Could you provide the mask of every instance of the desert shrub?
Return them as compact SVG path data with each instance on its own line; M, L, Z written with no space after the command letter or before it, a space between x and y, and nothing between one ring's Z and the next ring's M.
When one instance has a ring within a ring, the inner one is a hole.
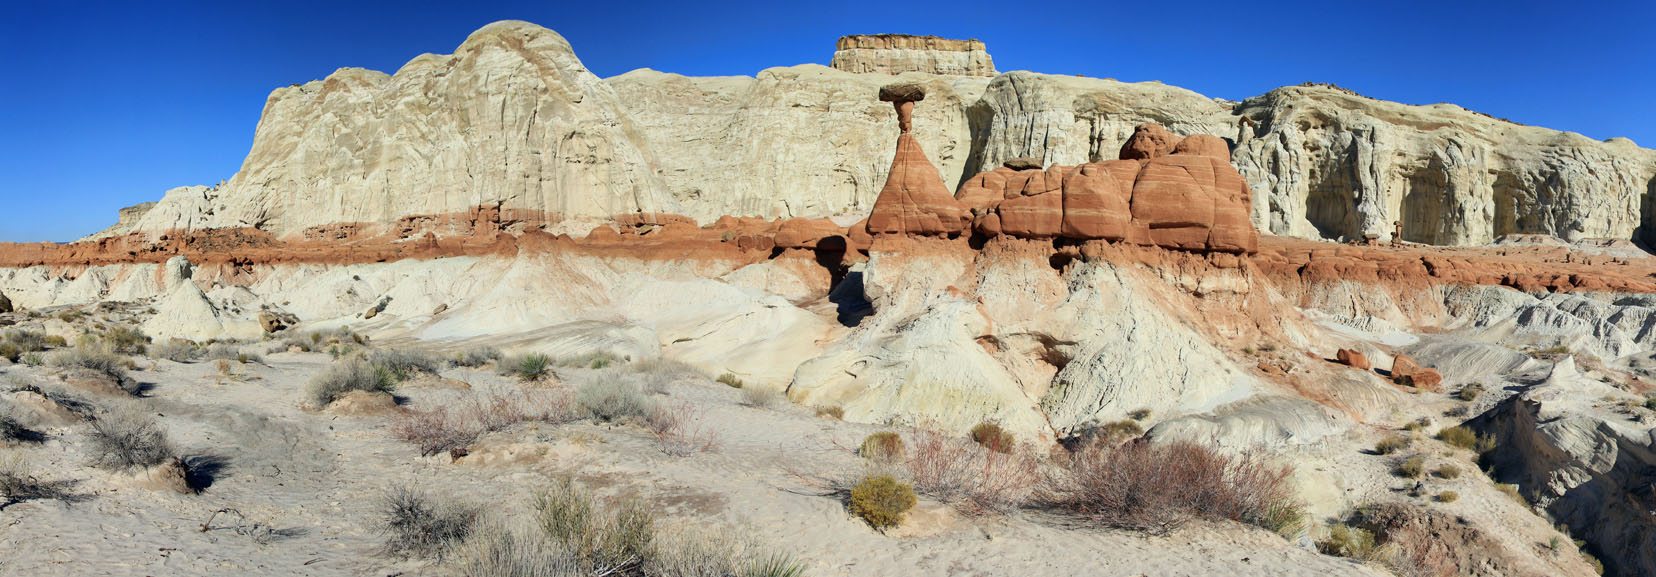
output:
M254 362L262 363L264 358L256 353L246 351L239 345L232 343L214 343L207 348L203 358L210 360L221 360L232 361L243 364Z
M1479 435L1464 426L1455 426L1440 430L1437 437L1440 441L1462 449L1473 450L1480 453L1488 452L1494 448L1495 444L1493 437L1486 435Z
M911 486L888 475L872 475L864 478L853 486L850 491L849 510L852 514L863 519L872 527L880 531L900 525L906 513L916 505L917 499Z
M513 376L524 382L537 382L547 377L551 373L552 359L546 355L538 353L530 353L520 356L509 357L498 361L498 373L504 376Z
M653 549L655 522L653 511L643 503L631 499L601 503L568 478L557 480L536 498L535 507L542 530L575 558L586 575L631 574L648 560Z
M385 368L376 366L360 358L354 357L336 361L307 383L304 390L304 396L314 407L324 407L351 391L388 392L395 388L396 378Z
M64 499L69 497L68 492L73 483L64 481L50 481L42 479L35 474L33 468L19 453L8 453L0 456L0 510L11 504L26 501L48 499Z
M43 337L43 342L47 347L56 348L64 347L68 346L67 340L63 337L58 335L47 335Z
M1605 571L1605 568L1601 560L1587 551L1583 550L1579 552L1584 562L1586 562L1594 571L1598 575L1604 575Z
M80 371L109 378L119 387L129 393L137 393L138 383L129 378L127 371L128 360L106 349L94 346L78 346L74 348L55 351L46 359L46 363L53 367L68 371Z
M423 352L405 349L371 350L366 356L368 362L378 369L391 375L396 382L401 382L412 378L418 374L436 374L439 369L439 363L435 357Z
M1394 470L1394 473L1405 478L1412 478L1416 479L1422 477L1425 472L1425 457L1422 455L1413 455L1400 462Z
M453 366L462 367L480 367L492 361L497 361L502 358L502 354L497 348L488 346L480 346L456 353L450 362Z
M82 311L76 310L65 310L58 313L55 317L66 323L74 323L83 319L86 314Z
M1411 443L1410 438L1402 435L1388 435L1376 444L1374 451L1381 455L1390 455L1408 447Z
M913 444L904 463L916 490L971 514L1010 511L1028 502L1041 479L1039 462L1033 455L1019 451L995 452L973 441L926 430L917 430L912 434Z
M37 442L45 439L40 433L29 428L17 420L14 416L7 412L0 411L0 444L22 442Z
M1424 430L1431 425L1431 419L1423 417L1412 421L1404 425L1403 429L1408 432L1416 432Z
M720 375L715 381L730 387L739 389L744 387L744 383L735 375L727 372Z
M1378 556L1378 549L1374 533L1364 529L1341 524L1330 527L1328 536L1317 542L1318 549L1324 554L1361 560L1375 560Z
M14 363L19 361L24 353L18 346L12 343L0 341L0 357Z
M137 329L123 325L117 325L103 332L99 339L116 353L125 354L144 354L150 338Z
M783 396L781 392L773 389L758 387L746 387L741 390L740 405L762 409L775 407L783 402Z
M1434 473L1437 477L1448 480L1456 479L1460 476L1461 470L1458 466L1451 464L1446 464L1437 468Z
M1436 501L1443 503L1452 503L1458 500L1459 494L1454 491L1442 491L1435 497Z
M436 455L467 447L475 441L481 430L452 415L444 406L429 410L411 410L402 412L393 417L390 429L394 437L414 445L420 450L422 456Z
M864 458L874 462L893 463L898 462L904 459L906 454L906 448L902 438L898 433L889 431L874 432L865 437L858 450L858 454Z
M670 407L658 405L647 417L646 424L657 440L662 451L670 456L688 456L696 453L716 450L718 446L718 432L707 424L698 410L687 404Z
M830 406L818 407L816 410L816 415L820 417L830 418L836 420L843 420L844 416L844 409L836 405Z
M563 423L575 420L569 399L561 390L542 394L521 393L513 394L476 394L445 406L427 410L407 410L392 418L391 431L394 436L419 448L423 457L469 447L481 434L504 430L516 424L531 421Z
M0 340L12 346L21 353L44 351L51 346L50 337L40 332L21 329L13 329L5 332ZM57 339L62 342L61 338Z
M134 408L127 408L109 412L93 420L88 436L88 450L94 466L108 470L121 471L155 466L175 457L175 452L165 432L153 417Z
M1171 531L1196 518L1238 521L1285 533L1304 519L1303 507L1294 496L1290 480L1292 467L1272 464L1255 454L1230 455L1192 442L1156 443L1136 442L1119 445L1095 442L1080 448L1064 462L1047 499L1055 505L1070 510L1108 526L1160 533Z
M596 351L568 357L559 358L556 364L561 367L597 369L602 369L625 360L609 352L605 351Z
M1131 420L1124 420L1108 423L1092 431L1091 435L1093 440L1115 444L1138 438L1143 435L1144 430L1138 422Z
M1515 484L1497 483L1494 485L1499 491L1518 503L1527 505L1528 501L1523 496L1520 491L1519 486Z
M36 367L45 365L46 359L42 353L36 352L24 353L19 357L18 362L27 366Z
M583 575L577 562L558 544L550 541L540 528L531 524L506 524L498 522L479 523L453 554L461 575L479 577L578 577Z
M407 487L395 487L382 497L376 530L387 538L381 550L387 555L408 558L442 558L470 534L479 514L479 509L449 501L437 501L425 494Z
M779 554L773 554L767 556L754 559L748 562L744 567L740 577L803 577L805 570L803 566L798 564L790 556Z
M984 447L997 452L1006 453L1012 452L1016 445L1015 437L1011 432L1006 430L996 423L984 422L973 427L970 434L973 441Z
M204 352L200 346L190 341L179 339L171 339L149 346L148 355L153 358L169 360L180 363L188 363L196 361L203 356Z
M1141 409L1136 409L1128 413L1129 418L1134 421L1143 421L1149 418L1153 412L1148 408L1139 408Z
M630 418L647 418L655 408L655 404L636 386L630 383L611 381L593 381L580 385L576 393L576 402L587 411L589 415L601 421L610 422Z
M1457 391L1456 396L1459 400L1470 402L1478 398L1484 391L1484 386L1480 383L1471 383L1462 387Z

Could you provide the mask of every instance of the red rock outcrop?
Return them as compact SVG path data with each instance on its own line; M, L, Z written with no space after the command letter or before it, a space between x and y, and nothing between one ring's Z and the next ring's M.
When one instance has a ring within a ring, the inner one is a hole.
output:
M919 144L910 133L914 103L924 99L924 88L915 84L898 84L884 87L880 90L880 100L892 102L897 111L900 130L895 157L886 183L876 201L866 225L868 232L876 234L903 234L936 235L959 233L966 228L970 216L950 193L938 170L925 155Z
M979 233L991 236L1002 234L1032 238L1062 237L1080 240L1124 241L1185 250L1251 254L1257 251L1258 235L1250 220L1251 198L1246 182L1229 162L1228 144L1214 136L1200 135L1181 140L1156 124L1141 125L1122 150L1123 159L1074 167L1054 166L1043 171L1000 168L974 176L963 185L956 200L974 215L973 227Z

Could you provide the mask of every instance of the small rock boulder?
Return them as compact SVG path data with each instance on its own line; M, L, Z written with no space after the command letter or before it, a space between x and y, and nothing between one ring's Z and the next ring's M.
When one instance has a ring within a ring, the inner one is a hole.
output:
M1017 171L1028 170L1039 170L1044 167L1041 159L1032 157L1018 157L1006 160L1003 164L1004 167Z
M1342 348L1337 351L1336 360L1340 363L1357 369L1368 370L1372 368L1370 361L1363 353L1355 350Z
M1145 123L1136 127L1134 133L1123 145L1119 154L1119 158L1125 160L1146 160L1168 155L1173 152L1182 139L1161 125L1153 123Z

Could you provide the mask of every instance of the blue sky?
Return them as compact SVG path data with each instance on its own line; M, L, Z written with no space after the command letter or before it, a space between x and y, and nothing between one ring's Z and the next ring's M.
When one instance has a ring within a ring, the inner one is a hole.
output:
M438 2L184 1L122 2L0 0L0 46L8 64L0 79L0 241L71 240L114 223L117 208L159 198L168 187L228 180L247 153L264 99L276 87L316 79L346 65L393 71L420 52L449 53L469 32L493 20L522 18L563 33L589 68L605 78L641 67L692 75L753 74L766 67L812 62L826 64L840 34L893 32L984 39L999 68L1160 81L1235 100L1304 81L1332 82L1374 97L1413 103L1450 102L1524 123L1580 132L1595 138L1626 137L1656 146L1656 2L1629 0L1596 2L1474 1L1398 2L1053 2L1040 7L1016 2L779 2L701 3L638 1Z

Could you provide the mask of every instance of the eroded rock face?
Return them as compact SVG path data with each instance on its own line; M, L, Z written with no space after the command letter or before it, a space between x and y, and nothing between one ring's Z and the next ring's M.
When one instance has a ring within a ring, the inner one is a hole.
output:
M314 228L391 226L404 215L459 214L478 206L495 205L521 227L558 227L560 221L644 212L678 212L705 224L725 215L777 218L867 215L890 174L890 111L865 95L893 78L811 65L766 69L754 77L691 78L642 69L602 81L591 75L557 34L530 24L504 21L478 31L450 57L420 56L393 75L354 69L273 93L242 171L221 186L175 188L153 208L100 235L249 225L282 236ZM1142 123L1159 122L1185 148L1171 153L1215 157L1223 140L1252 195L1246 216L1259 231L1305 238L1390 241L1397 229L1404 240L1445 245L1483 244L1509 234L1622 238L1656 228L1656 153L1619 138L1607 142L1501 121L1449 105L1409 106L1369 99L1327 86L1287 87L1237 104L1166 85L1019 72L989 77L940 74L930 69L900 73L900 80L924 85L929 95L913 133L951 190L1013 158L1044 166L1101 163L1117 157ZM869 39L848 50L922 50L927 54L972 54L947 41ZM1236 220L1241 214L1215 214L1216 221ZM1192 142L1181 135L1221 136ZM1161 150L1153 145L1130 159Z
M451 56L421 55L391 75L362 69L342 68L323 80L277 89L268 98L252 147L240 171L221 187L168 196L131 228L158 234L181 224L193 228L255 226L282 236L333 223L392 223L403 215L459 213L485 203L570 218L602 218L635 212L681 212L659 175L644 138L626 116L615 90L585 69L566 41L554 32L527 22L508 21L491 24L470 35Z
M912 135L912 117L915 103L925 98L925 88L914 84L896 84L883 87L879 92L880 100L892 103L897 113L900 131L896 154L886 183L866 223L867 231L876 234L907 234L932 235L957 233L964 229L967 221L966 215L942 181L941 177Z
M931 74L993 77L997 72L983 42L975 40L956 40L930 36L881 34L844 36L838 40L831 64L834 69L855 73L873 73L896 74L907 72L919 72Z

